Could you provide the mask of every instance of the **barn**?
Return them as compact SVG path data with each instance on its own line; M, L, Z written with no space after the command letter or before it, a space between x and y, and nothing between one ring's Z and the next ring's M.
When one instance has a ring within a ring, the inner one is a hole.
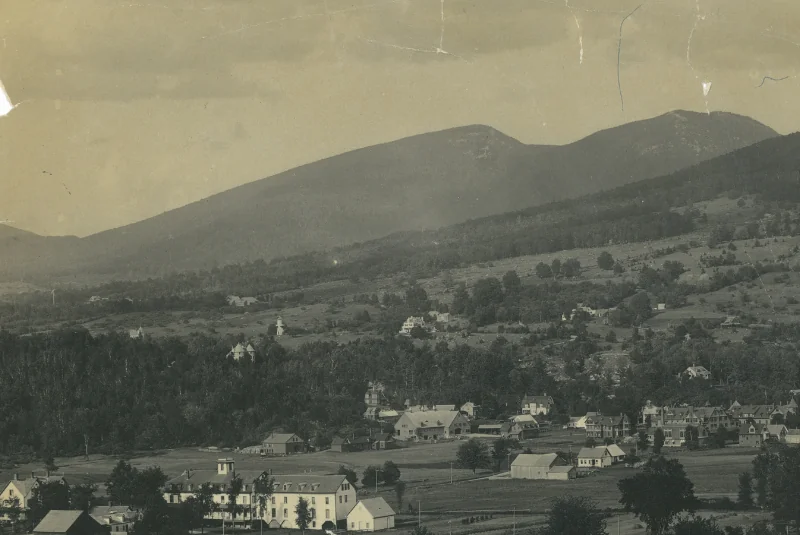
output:
M519 454L511 464L511 475L512 479L548 479L548 474L554 467L567 465L566 461L562 459L555 453L547 454Z

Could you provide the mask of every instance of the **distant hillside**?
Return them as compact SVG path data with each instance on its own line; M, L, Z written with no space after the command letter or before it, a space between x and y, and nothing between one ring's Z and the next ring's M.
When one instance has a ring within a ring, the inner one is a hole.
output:
M663 175L778 135L753 119L725 113L702 114L680 111L606 130L565 146L527 146L487 126L469 126L420 135L335 156L224 192L144 221L84 238L44 238L24 233L7 237L0 233L0 276L15 278L25 272L32 275L91 273L126 279L297 254L371 240L399 231L433 229L480 217L512 211L612 188L624 184Z

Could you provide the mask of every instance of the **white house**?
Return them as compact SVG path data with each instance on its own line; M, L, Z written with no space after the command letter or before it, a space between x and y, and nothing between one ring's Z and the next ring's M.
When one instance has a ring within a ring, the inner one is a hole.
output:
M423 317L418 317L410 316L403 324L399 332L400 334L409 335L414 327L418 326L424 329L428 328Z
M459 408L462 413L466 413L468 417L472 418L476 418L476 413L479 413L480 406L470 401L468 401Z
M538 426L537 420L530 414L523 414L519 415L515 415L510 418L511 423L528 424L533 424Z
M129 337L132 339L138 339L143 338L144 334L144 332L141 326L136 330L129 330Z
M271 528L280 528L297 529L295 508L301 497L307 501L312 518L310 529L332 529L343 526L357 501L355 490L343 475L322 475L302 474L304 475L274 476L273 494L270 498L264 518Z
M107 505L103 506L95 506L89 511L89 515L112 533L125 533L133 531L135 522L141 519L142 515L139 511L135 510L128 506L120 506Z
M237 361L246 355L248 355L252 358L256 357L255 356L255 350L253 346L249 343L245 346L241 343L237 343L225 357L231 357Z
M607 447L599 447L591 448L583 447L578 454L578 467L583 468L598 468L611 466L613 464L613 460L612 456L609 452Z
M281 317L278 317L276 321L276 336L280 337L284 334L285 330L285 326Z
M711 378L711 373L705 367L701 366L690 366L684 371L684 375L693 378L701 378L707 380Z
M0 507L13 507L24 512L29 508L29 501L33 496L33 492L35 488L43 483L59 482L65 485L68 485L62 476L53 476L48 473L44 476L37 476L33 473L30 474L31 478L20 478L19 474L15 473L12 480L7 482L0 492ZM1 513L0 518L5 517Z
M612 456L612 463L616 463L624 461L626 454L617 444L611 444L607 446L608 453Z
M395 437L400 440L434 440L459 436L470 432L470 424L468 418L459 411L443 411L434 410L430 411L405 412L395 424Z
M436 311L431 311L427 314L431 320L435 322L445 324L449 323L451 318L450 313L443 313Z
M380 531L394 528L395 524L395 512L382 497L360 500L347 516L347 523L348 531Z
M521 412L533 415L548 415L555 402L552 397L545 394L539 396L525 396L522 401L522 405Z
M570 420L568 424L568 428L573 429L586 429L586 421L587 415L577 417L570 417Z

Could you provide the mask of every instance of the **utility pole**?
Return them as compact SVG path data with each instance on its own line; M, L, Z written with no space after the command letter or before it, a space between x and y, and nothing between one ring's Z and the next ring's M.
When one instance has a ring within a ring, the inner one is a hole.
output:
M421 503L422 502L418 501L418 526L422 525L421 524Z
M618 515L618 534L616 535L620 535L620 518Z
M513 511L513 516L512 535L515 535L516 528L516 524L515 515L516 508L514 506Z

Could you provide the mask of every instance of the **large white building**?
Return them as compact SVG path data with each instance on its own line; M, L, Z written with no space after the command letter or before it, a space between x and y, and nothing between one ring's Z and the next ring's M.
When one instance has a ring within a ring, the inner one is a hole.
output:
M301 497L307 501L312 517L309 529L344 527L348 514L357 503L355 490L343 475L315 475L311 474L270 476L264 471L257 470L235 471L233 459L218 459L217 470L187 470L177 477L166 482L164 489L164 499L171 504L182 503L195 494L205 484L211 485L214 492L213 501L220 505L220 510L207 516L208 519L248 523L259 518L260 513L259 506L258 483L272 480L272 493L269 498L262 518L272 527L280 528L299 529L296 522L297 515L295 509ZM231 483L235 477L241 478L243 483L242 491L235 502L242 508L234 519L229 510L228 495Z
M429 411L405 412L395 424L395 437L399 440L433 440L456 437L470 432L470 424L468 418L458 410L430 410Z

